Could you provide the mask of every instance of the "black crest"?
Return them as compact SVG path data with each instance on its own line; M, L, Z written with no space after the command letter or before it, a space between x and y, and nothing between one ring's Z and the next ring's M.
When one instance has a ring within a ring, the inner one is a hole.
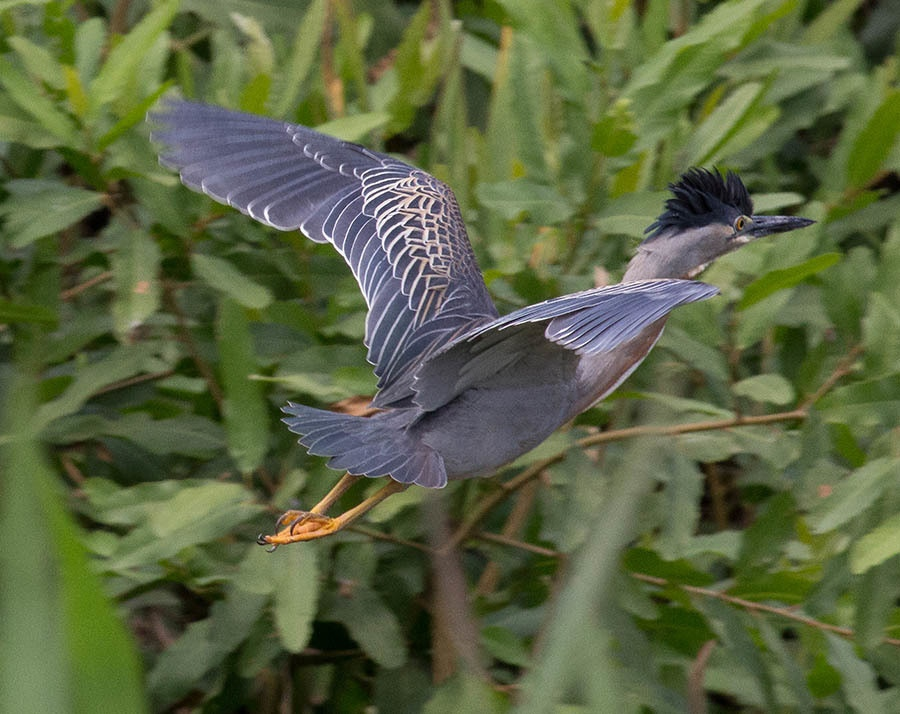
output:
M678 181L668 185L674 196L666 201L664 212L646 230L647 236L646 240L651 240L669 228L686 229L710 224L717 221L728 222L739 215L752 215L753 207L749 193L740 178L730 170L724 178L718 171L693 167L683 174Z

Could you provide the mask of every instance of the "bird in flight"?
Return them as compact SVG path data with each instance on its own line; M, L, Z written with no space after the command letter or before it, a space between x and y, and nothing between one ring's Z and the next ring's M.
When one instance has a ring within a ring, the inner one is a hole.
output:
M329 458L328 466L346 472L332 490L309 511L289 511L278 519L275 535L260 535L259 543L274 546L319 538L341 530L386 498L414 484L438 489L451 480L488 475L541 443L559 427L611 392L641 363L660 336L669 313L677 306L713 297L717 288L691 279L716 258L762 236L799 229L814 222L800 217L754 215L749 193L736 174L692 168L669 186L672 194L630 262L621 283L554 298L499 317L474 257L455 196L448 186L427 173L390 156L289 123L177 99L164 99L148 117L163 165L179 172L183 184L278 230L300 230L312 241L331 244L347 262L367 303L365 343L378 380L371 418L341 414L290 402L283 408L287 426L311 454ZM386 485L357 506L333 518L326 513L353 484L362 478L388 477Z

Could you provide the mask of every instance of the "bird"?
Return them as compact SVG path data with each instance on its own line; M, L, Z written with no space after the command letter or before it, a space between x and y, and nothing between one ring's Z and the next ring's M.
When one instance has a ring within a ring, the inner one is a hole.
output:
M454 193L445 183L397 158L287 122L167 96L148 114L152 141L158 144L160 165L178 172L183 184L282 232L298 230L315 243L330 243L347 262L367 303L364 341L378 381L372 417L342 414L292 402L283 407L285 423L311 455L327 457L330 468L347 472L321 501L308 510L289 510L277 520L274 534L258 536L258 543L272 547L322 538L341 531L388 497L413 485L439 489L452 480L487 476L543 442L554 431L613 391L635 370L660 338L669 313L678 306L714 297L717 287L693 280L711 261L763 236L796 230L814 222L803 217L755 215L748 190L736 173L692 167L671 184L663 212L648 228L620 283L545 300L501 316L494 305L477 264ZM387 483L358 505L332 518L327 512L354 483L365 478L387 477Z

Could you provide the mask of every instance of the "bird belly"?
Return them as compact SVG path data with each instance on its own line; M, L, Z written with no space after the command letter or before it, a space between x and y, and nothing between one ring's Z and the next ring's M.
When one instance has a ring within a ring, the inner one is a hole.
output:
M539 445L557 429L615 389L641 363L658 339L665 322L663 318L612 352L580 357L569 350L541 350L504 370L482 384L473 386L436 411L424 414L412 428L423 442L442 455L449 480L489 474Z
M528 355L481 383L473 385L439 409L425 414L412 428L419 432L419 439L442 455L449 479L488 474L537 446L571 417L573 403L577 400L577 379L578 357L572 352L556 348Z
M642 362L661 336L667 318L662 318L628 341L623 343L613 351L584 357L580 360L577 372L577 380L579 397L573 405L572 418L584 411L616 389Z

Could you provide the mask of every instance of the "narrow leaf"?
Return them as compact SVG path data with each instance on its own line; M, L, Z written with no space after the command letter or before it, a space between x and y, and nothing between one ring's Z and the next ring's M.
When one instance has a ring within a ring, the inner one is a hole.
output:
M89 94L92 104L91 108L94 114L104 105L120 97L124 89L133 79L146 55L158 37L170 24L179 6L179 0L165 0L143 18L109 53L102 67L92 83Z
M900 477L900 461L890 458L879 458L871 461L849 475L837 484L829 495L820 502L811 514L812 530L816 533L823 533L839 527L853 518L881 498L885 488Z
M56 104L43 93L39 84L34 82L4 57L0 57L0 83L7 91L9 98L63 145L75 147L80 145L74 123L68 116L59 110Z
M155 242L143 231L134 229L120 232L118 249L112 260L113 271L116 284L116 298L112 308L116 332L122 340L136 327L142 324L159 307L160 287L157 276L160 252Z
M888 158L900 132L900 90L894 90L889 92L881 104L870 117L868 122L857 137L849 154L847 169L848 180L852 186L863 188L876 174Z
M301 86L310 72L319 44L311 39L321 37L325 25L326 15L326 0L312 0L297 30L291 55L285 68L277 73L276 95L277 99L272 108L274 116L286 116L299 96Z
M312 633L312 626L316 616L319 579L315 548L303 547L302 543L300 547L286 548L278 551L277 555L263 554L268 560L273 586L273 615L280 640L286 650L295 653L300 652L308 643Z
M43 712L86 712L107 711L127 714L147 711L142 696L141 670L135 646L100 585L74 525L63 509L56 481L28 427L35 402L34 388L25 376L18 377L6 402L6 432L13 435L9 448L0 451L0 535L9 546L0 553L0 642L0 711Z
M261 309L267 307L272 301L272 296L269 290L255 282L241 272L229 261L213 256L195 253L192 257L192 264L195 272L202 280L212 287L224 293L243 306L252 309Z
M0 298L0 324L7 323L27 322L54 326L58 320L56 312L46 306L11 301Z
M809 277L825 270L841 260L841 253L826 253L814 257L804 262L785 269L777 270L771 272L747 286L743 298L738 302L737 309L743 310L782 290L798 285Z
M258 467L266 453L268 442L268 416L263 396L261 383L250 378L257 369L249 328L249 324L243 308L231 299L226 298L221 302L217 331L221 362L221 374L225 395L224 416L229 452L243 473L248 473Z
M102 206L103 194L69 186L56 181L21 179L8 182L5 187L13 196L1 209L6 218L6 230L10 247L21 248L40 238L55 233L72 225Z
M734 384L732 390L737 395L746 397L755 401L780 405L790 404L796 397L792 384L783 376L776 374L758 374L740 381Z
M871 568L900 553L900 514L896 514L883 522L854 543L851 552L851 571L855 574L863 573Z

